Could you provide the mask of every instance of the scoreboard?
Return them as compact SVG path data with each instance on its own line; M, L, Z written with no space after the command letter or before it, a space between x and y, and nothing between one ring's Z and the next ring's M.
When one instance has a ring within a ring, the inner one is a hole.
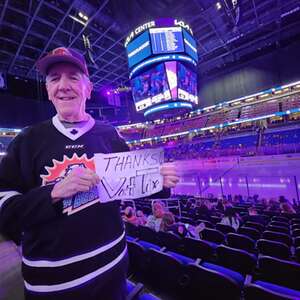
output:
M125 46L127 54L131 83L133 97L137 111L143 112L145 116L154 111L168 110L168 108L181 107L192 109L194 105L198 105L197 86L197 77L196 68L198 60L197 46L190 27L181 21L174 19L159 19L145 24L132 31L130 35L126 38ZM172 102L177 104L169 106L167 104Z

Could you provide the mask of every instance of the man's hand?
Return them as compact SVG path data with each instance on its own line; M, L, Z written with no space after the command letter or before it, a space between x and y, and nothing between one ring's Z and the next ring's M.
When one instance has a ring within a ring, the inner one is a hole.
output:
M87 191L91 188L99 183L100 179L98 175L94 172L89 169L79 167L74 169L62 180L55 184L51 193L52 198L54 203L60 200L60 199L72 196L79 192L83 192Z
M175 163L164 163L161 168L160 172L163 177L163 187L167 188L171 188L175 187L178 182L180 177L179 176L177 173L176 167Z

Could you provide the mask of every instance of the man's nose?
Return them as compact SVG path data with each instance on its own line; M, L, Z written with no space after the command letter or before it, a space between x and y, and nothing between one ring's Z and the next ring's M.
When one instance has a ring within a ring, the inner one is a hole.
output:
M62 76L59 81L58 84L58 89L61 90L70 90L70 83L68 79L66 77Z

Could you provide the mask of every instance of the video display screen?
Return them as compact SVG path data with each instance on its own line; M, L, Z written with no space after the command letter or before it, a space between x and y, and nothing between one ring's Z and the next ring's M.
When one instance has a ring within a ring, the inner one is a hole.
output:
M196 104L198 104L197 85L197 76L196 72L195 72L189 68L188 68L183 64L179 62L178 63L178 72L177 70L178 78L178 98L183 100L190 101Z
M182 28L178 27L169 27L167 28L151 28L149 29L152 48L153 55L154 54L160 54L171 53L184 52L184 46L183 41Z
M152 54L150 44L149 35L148 31L146 31L135 39L130 43L128 44L126 48L129 68L137 64Z
M149 70L131 80L133 98L136 106L137 110L142 110L154 104L158 103L162 101L169 100L171 99L171 95L168 83L164 64L162 63Z
M198 62L197 46L195 41L193 37L185 30L183 28L183 35L185 48L185 52L190 56L197 62Z

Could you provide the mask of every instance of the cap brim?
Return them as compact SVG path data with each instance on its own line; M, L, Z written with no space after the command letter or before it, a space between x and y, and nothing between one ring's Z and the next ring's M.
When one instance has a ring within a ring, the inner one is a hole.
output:
M76 66L85 74L86 74L86 71L84 67L80 61L76 58L72 56L62 55L56 55L54 56L47 56L39 60L36 65L38 71L43 75L47 75L48 72L51 66L57 63L68 63L72 64Z

